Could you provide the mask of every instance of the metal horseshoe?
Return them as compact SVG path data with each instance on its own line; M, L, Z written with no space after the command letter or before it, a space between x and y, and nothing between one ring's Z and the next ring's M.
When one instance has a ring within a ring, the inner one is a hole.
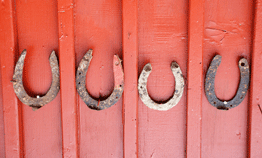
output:
M151 64L149 63L145 65L140 75L138 82L138 87L139 95L143 103L148 107L155 110L164 111L168 110L175 106L180 100L182 96L184 89L184 79L182 73L182 72L179 66L176 62L172 62L171 67L171 69L176 81L175 88L175 90L172 98L167 101L166 103L160 104L157 103L152 100L149 95L147 89L147 80L152 70Z
M78 93L79 94L81 98L90 109L97 110L103 110L108 108L115 104L120 98L122 96L124 85L124 76L121 61L117 55L114 55L113 69L114 75L114 89L110 96L106 99L101 101L93 99L89 94L86 88L86 74L90 63L92 59L92 51L94 51L90 49L84 56L79 65L77 70L76 79L76 86Z
M249 80L250 72L248 63L246 59L244 58L240 59L238 64L240 72L240 81L238 89L236 94L232 100L226 101L222 101L218 99L215 93L214 85L215 83L215 76L218 68L221 62L221 58L223 58L219 55L216 55L213 59L207 72L205 82L205 93L209 103L215 107L220 110L228 110L237 106L244 100L246 94L249 87Z
M52 101L57 95L60 89L59 69L58 62L57 58L54 51L53 50L49 58L50 65L52 73L52 83L50 88L48 91L44 96L35 98L30 97L25 90L23 84L23 78L22 80L23 72L24 62L26 55L27 51L25 50L23 50L16 64L12 82L13 84L14 91L16 95L22 103L23 103L30 106L34 110L36 110L42 107Z

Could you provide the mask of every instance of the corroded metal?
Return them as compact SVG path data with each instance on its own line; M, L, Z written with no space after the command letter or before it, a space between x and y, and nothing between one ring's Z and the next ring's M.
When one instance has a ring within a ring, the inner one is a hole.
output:
M219 55L216 55L213 59L207 72L205 82L205 90L206 96L210 104L220 110L228 110L237 106L244 100L246 94L249 87L249 83L250 73L249 66L247 60L244 58L240 59L238 64L240 71L240 81L238 89L236 94L232 100L227 101L223 101L219 100L216 96L214 87L215 81L215 76L218 68L221 62L221 58L223 58Z
M26 55L27 51L25 50L23 50L18 60L16 65L15 70L13 77L13 80L11 81L13 84L14 91L17 96L21 102L32 107L33 110L36 110L42 107L46 104L50 102L56 97L58 92L59 92L60 88L59 70L58 61L54 51L53 50L49 58L50 65L52 73L52 83L50 88L47 93L43 96L35 98L29 96L25 90L23 84L23 78L22 80L23 72L24 62Z
M150 108L155 110L164 111L168 110L175 106L180 100L183 94L184 88L184 79L182 73L182 72L179 66L176 62L172 62L171 67L171 69L176 81L175 90L172 98L167 101L166 103L160 104L157 103L152 100L149 95L147 89L147 80L152 70L151 64L149 63L145 65L140 75L138 82L138 87L139 95L143 103Z
M121 61L117 55L114 55L114 63L113 67L114 71L114 89L110 96L106 99L104 100L97 100L91 97L88 92L85 85L86 85L86 74L90 63L92 59L92 50L90 49L84 56L79 65L77 70L76 79L76 86L78 93L79 94L81 98L90 109L97 110L103 110L108 108L115 104L121 97L123 92L124 84L124 76Z

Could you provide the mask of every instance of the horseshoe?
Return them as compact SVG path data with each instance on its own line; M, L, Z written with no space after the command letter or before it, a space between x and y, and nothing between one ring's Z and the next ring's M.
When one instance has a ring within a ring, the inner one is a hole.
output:
M23 50L16 64L15 69L13 76L13 80L11 81L13 84L14 91L19 100L23 103L30 106L34 110L36 110L42 107L52 101L57 95L60 89L59 69L58 62L57 58L54 51L53 50L49 58L50 65L52 73L52 83L50 88L47 93L43 96L41 97L37 96L37 98L30 97L25 90L23 84L23 78L22 80L24 63L27 51Z
M175 106L180 100L182 96L184 88L184 79L182 73L182 72L179 66L176 62L172 62L171 67L171 69L176 81L175 88L175 90L172 98L167 101L166 103L160 104L157 103L152 100L149 95L147 89L147 80L152 70L152 67L150 63L146 64L143 69L140 75L138 82L138 87L139 95L143 103L148 107L155 110L164 111L168 110Z
M221 58L223 58L219 55L216 55L213 59L207 72L205 82L205 93L208 100L210 104L220 110L228 110L237 106L244 100L246 94L249 87L249 80L250 72L248 63L246 59L244 58L240 59L238 64L240 72L240 81L238 89L236 94L233 99L232 99L228 101L223 101L219 100L216 96L214 87L215 81L215 76L218 68L221 62Z
M77 70L76 79L76 85L77 91L81 98L90 109L97 110L103 110L108 108L115 104L120 98L122 96L124 85L124 76L120 58L116 55L114 55L114 62L113 66L114 76L114 89L110 96L106 99L101 101L99 100L95 100L95 99L91 97L86 88L86 74L90 63L92 59L92 51L94 51L90 49L84 56L79 65Z

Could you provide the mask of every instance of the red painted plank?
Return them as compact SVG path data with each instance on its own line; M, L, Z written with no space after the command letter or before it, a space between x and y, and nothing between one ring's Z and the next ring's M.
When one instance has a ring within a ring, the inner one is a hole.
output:
M137 119L138 101L137 80L138 76L137 71L138 73L138 39L137 35L138 31L137 20L138 16L137 5L137 0L132 1L128 0L124 0L122 8L123 16L122 14L123 22L123 47L124 67L125 87L123 97L124 105L123 103L124 108L123 112L124 132L124 158L134 158L138 157L138 138L137 127L138 123Z
M138 73L140 74L144 66L149 62L152 64L152 71L148 79L147 87L149 95L153 100L160 101L166 101L174 94L175 86L175 79L171 70L171 65L172 61L176 61L180 66L184 77L186 78L187 74L187 13L188 6L187 1L181 0L140 0L138 3L138 43L139 52ZM153 110L149 108L139 99L138 102L138 157L185 157L186 143L186 92L185 90L179 103L171 109L167 111L163 111Z
M248 157L251 158L258 158L262 157L262 132L261 134L262 128L262 124L261 126L262 118L262 102L261 98L262 94L262 89L261 91L262 84L261 80L262 76L261 71L262 73L262 44L261 46L262 40L262 20L261 22L262 16L262 2L261 0L257 0L255 6L255 10L253 11L255 15L254 22L254 26L253 47L251 72L250 101L250 110L249 114L250 118L249 123L249 131L248 131L250 135L248 147Z
M86 76L86 84L88 92L95 98L106 98L112 93L114 85L113 66L113 60L114 54L118 54L122 60L122 17L121 12L122 8L120 0L112 0L108 1L100 0L92 1L94 0L75 0L75 47L77 63L77 66L84 55L89 49L93 49L93 57ZM123 134L122 111L122 98L114 105L106 110L98 111L92 110L87 107L80 97L78 97L79 103L79 122L79 141L80 157L123 157Z
M14 157L18 158L23 156L22 141L22 135L20 115L21 115L21 109L19 106L17 99L15 95L11 81L12 79L15 62L15 53L17 50L17 39L15 19L14 4L12 0L8 0L4 1L1 1L0 6L1 7L0 12L0 21L5 21L4 25L0 25L0 45L1 55L0 53L1 61L2 87L2 93L4 118L5 148L5 157Z
M55 50L58 55L58 32L57 9L57 2L52 0L43 1L27 0L16 1L17 24L18 38L19 54L25 49L27 49L27 55L25 61L23 79L25 89L31 96L42 95L46 93L50 87L52 78L49 62L49 57L52 50ZM46 158L57 157L61 157L62 153L62 142L61 119L60 92L53 101L36 111L34 111L27 105L21 104L22 108L23 116L22 118L23 122L24 146L24 157L41 157ZM13 72L13 69L8 71Z
M75 62L74 39L74 0L58 0L58 11L59 43L60 75L61 101L62 123L62 129L63 151L63 157L79 157L78 150L78 122L76 97L75 74Z
M230 1L224 0L205 1L205 20L204 25L205 27L203 65L204 65L204 76L214 55L219 53L222 57L222 60L217 72L215 82L215 91L218 98L222 100L229 100L235 96L239 84L240 74L238 64L239 60L243 57L247 59L250 65L251 40L252 20L252 1L248 0L232 0ZM218 110L210 104L206 98L203 89L202 128L202 143L201 156L204 158L216 158L243 157L247 157L247 135L248 101L248 93L242 103L236 107L227 111Z
M5 157L5 144L4 144L5 142L4 139L5 141L4 136L5 138L4 131L4 126L3 111L3 100L2 85L2 78L1 69L0 71L0 139L1 137L0 142L0 157ZM1 64L1 59L0 61L0 66Z
M189 36L188 45L189 52L188 59L188 85L187 108L187 158L201 158L201 130L202 108L202 95L204 94L202 89L203 87L203 79L202 75L203 69L202 65L203 61L203 40L204 32L203 34L204 28L204 0L193 0L189 2L189 27L188 31Z

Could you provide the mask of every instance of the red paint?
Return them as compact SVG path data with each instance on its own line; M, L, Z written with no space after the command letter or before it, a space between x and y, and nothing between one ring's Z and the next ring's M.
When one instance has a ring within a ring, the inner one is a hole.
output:
M138 45L139 50L138 73L140 74L145 64L150 62L152 66L152 71L148 79L147 86L149 95L153 100L160 101L166 101L171 97L175 89L175 79L170 68L172 61L176 61L180 66L184 77L186 78L187 74L187 6L187 2L182 0L175 1L169 0L165 1L159 0L140 0L138 4ZM139 98L138 107L138 157L185 157L186 143L186 89L179 103L171 109L167 111L160 111L149 109Z
M75 0L40 1L26 0L15 1L9 0L1 0L0 5L0 74L0 157L123 157L127 158L148 157L185 157L189 158L244 157L262 157L261 146L262 115L258 105L262 108L261 98L262 94L261 87L262 33L262 0L257 0L255 5L252 0L216 0L212 1L198 0L185 1L181 0L132 0L99 0L95 1ZM96 99L105 99L112 93L115 80L113 71L114 55L118 54L123 61L125 87L122 99L110 108L102 111L96 111L88 108L76 92L75 83L75 70L83 56L88 49L93 49L93 58L87 73L86 84L88 92ZM11 82L16 61L23 49L27 49L28 53L26 58L23 79L26 90L32 96L45 94L51 84L51 72L48 59L51 51L55 50L59 58L61 88L59 94L54 100L37 111L33 111L30 107L21 103L15 95ZM251 80L250 91L243 102L239 106L228 111L220 111L208 103L204 91L204 78L209 65L215 53L222 55L222 61L217 73L215 83L215 90L218 97L223 100L231 99L237 91L239 80L238 60L242 57L247 58L251 66ZM148 93L155 101L164 101L169 99L174 92L175 81L170 68L171 61L176 61L181 67L186 83L183 96L178 104L170 110L164 112L152 110L143 104L139 98L137 90L137 84L138 76L145 64L151 62L153 70L148 79Z
M125 84L123 96L124 106L123 112L124 132L124 158L137 158L138 156L138 115L138 93L137 89L138 69L138 25L138 1L136 0L132 1L128 0L124 0L122 5L122 9L123 15L122 14L123 24L123 49L124 69L124 78Z
M203 62L204 76L212 59L215 54L219 54L222 56L222 60L217 72L215 80L215 91L218 98L222 100L228 100L233 98L238 88L240 74L238 66L239 58L246 57L250 65L252 34L252 1L246 0L236 0L228 1L224 0L222 1L205 1L205 8L204 35ZM228 111L220 111L210 105L205 96L203 87L202 122L202 142L201 155L203 158L240 157L247 157L247 138L248 100L249 92L246 96L242 103L238 106Z
M260 72L262 71L262 53L261 55L262 48L262 44L261 46L262 40L262 2L261 0L257 0L254 8L256 8L253 12L254 15L255 13L254 26L253 47L251 73L250 101L249 118L250 116L249 123L249 127L248 132L249 136L248 147L248 157L250 158L261 157L262 155L262 150L261 152L262 144L262 124L261 126L262 118L262 113L259 107L259 105L262 109L262 101L261 99L262 93L261 89L262 85L261 79L262 77Z
M42 1L24 0L22 1L16 1L17 29L18 40L17 45L20 49L15 53L20 54L22 50L27 49L27 55L25 61L23 80L26 91L33 96L46 94L51 84L52 77L48 59L52 50L55 50L58 55L58 33L57 10L57 3L53 1ZM20 104L22 108L22 118L21 118L23 130L24 157L59 157L62 153L62 142L61 119L60 92L54 100L37 111L33 111L28 105Z
M61 104L61 109L62 115L61 113L62 129L62 145L63 157L67 158L72 157L79 157L78 132L78 109L76 97L75 74L75 65L74 34L74 0L58 0L58 19L59 41L59 48L60 82Z
M112 0L108 1L100 0L95 1L77 0L75 3L74 13L75 21L75 41L76 63L77 67L84 54L90 49L93 49L93 57L86 76L86 84L89 94L95 98L100 99L108 97L112 93L114 86L113 61L115 53L122 59L122 35L121 6L121 0ZM79 111L79 141L80 157L123 157L123 134L122 111L122 98L114 105L106 110L98 111L92 110L87 107L80 97L78 97Z
M202 65L203 67L203 44L204 10L204 0L194 0L189 2L189 30L188 28L189 34L188 46L189 51L188 60L188 84L187 107L187 158L191 158L192 157L197 158L201 158L201 133L202 111L202 100L203 92L202 88L204 84L202 74L203 70Z
M14 68L15 60L15 53L17 50L17 34L15 24L16 26L15 20L14 3L10 0L2 1L0 5L1 9L0 10L0 21L4 21L5 23L0 25L0 38L1 60L2 92L2 97L3 101L2 108L3 106L4 128L5 152L5 157L14 157L19 158L23 156L22 134L21 117L21 107L20 107L17 99L13 90L12 84L11 82Z
M4 126L3 111L3 100L2 96L3 96L2 92L2 88L0 88L0 138L3 138L1 139L0 140L0 157L5 157L5 146L4 142L5 144L4 139ZM2 87L2 75L0 70L0 87ZM1 61L0 64L1 66Z

